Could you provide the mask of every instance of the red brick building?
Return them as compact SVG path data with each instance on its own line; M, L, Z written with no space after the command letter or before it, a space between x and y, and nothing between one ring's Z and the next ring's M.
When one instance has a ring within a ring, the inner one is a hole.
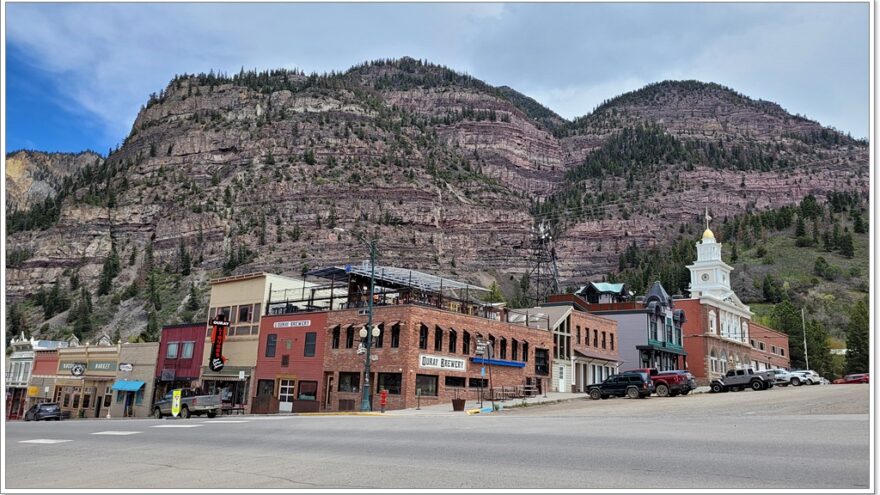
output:
M312 312L263 317L260 322L259 341L255 372L256 383L251 411L255 413L298 412L314 412L320 409L320 399L323 388L324 351L327 332L327 312Z
M722 376L727 370L748 367L751 362L751 346L746 342L717 333L719 313L717 308L703 303L698 299L681 299L675 301L676 307L684 310L686 317L682 326L684 346L686 353L686 367L694 376L700 385L706 385L714 378Z
M177 388L188 388L199 379L204 349L204 335L206 322L195 323L167 326L163 327L161 332L155 376L156 380L156 387L155 398L161 398L170 390Z
M481 388L512 388L530 385L548 386L553 342L551 334L546 328L529 327L416 304L401 304L374 308L373 324L382 330L371 353L376 357L371 366L371 397L373 409L378 409L378 394L383 389L388 390L388 409L397 409L451 402L453 398L478 399ZM360 408L365 356L357 353L359 341L358 332L366 324L367 318L356 309L328 312L324 339L324 374L321 390L321 410L356 410ZM491 360L475 356L477 338L493 342L494 356Z
M756 369L774 369L778 368L785 369L790 369L789 344L788 336L785 333L779 332L754 322L750 322L749 327L750 343L752 348L751 353L751 366Z

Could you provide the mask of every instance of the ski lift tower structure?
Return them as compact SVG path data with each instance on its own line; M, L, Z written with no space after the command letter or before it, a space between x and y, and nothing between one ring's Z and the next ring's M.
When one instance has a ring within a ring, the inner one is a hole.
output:
M533 228L533 232L531 251L532 251L531 262L528 274L530 283L532 287L536 306L544 303L549 295L559 293L560 289L554 238L550 226L543 221Z

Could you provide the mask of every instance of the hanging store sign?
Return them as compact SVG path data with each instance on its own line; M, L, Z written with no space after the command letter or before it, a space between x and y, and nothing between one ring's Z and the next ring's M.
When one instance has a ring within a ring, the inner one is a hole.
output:
M227 359L222 354L222 349L226 336L227 329L230 324L225 314L221 314L211 322L213 327L211 339L212 345L209 363L209 367L212 371L217 372L223 368Z
M119 371L126 372L131 372L133 369L133 365L130 363L120 363L118 367Z
M311 326L311 320L299 320L297 321L285 321L275 322L273 326L275 328L303 327L307 327Z
M73 376L81 376L85 373L86 367L86 365L82 363L75 363L70 367L70 371Z
M466 371L467 361L463 359L452 358L441 356L421 354L419 356L419 367L423 368L440 369L454 371Z

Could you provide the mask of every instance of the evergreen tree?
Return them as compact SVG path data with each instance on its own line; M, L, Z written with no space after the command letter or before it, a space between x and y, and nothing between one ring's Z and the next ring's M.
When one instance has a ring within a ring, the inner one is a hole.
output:
M266 245L266 219L265 212L261 212L259 228L259 245Z
M855 233L866 233L867 231L865 223L862 218L860 213L856 212L853 219L853 229Z
M198 295L195 288L194 283L191 283L190 291L188 296L187 309L194 311L198 310L200 306L199 301Z
M7 320L7 328L6 330L8 338L17 337L24 332L25 339L30 337L30 333L28 329L23 311L20 303L12 303L8 305Z
M852 236L849 232L844 235L840 237L840 252L848 258L852 258L854 255L854 248Z
M869 309L866 300L860 300L853 307L850 312L850 317L846 332L846 339L847 347L845 373L861 373L868 372L869 368L870 345L869 322Z
M100 280L98 290L98 295L106 295L112 290L112 280L116 277L120 270L120 260L114 244L111 244L111 252L109 257L104 262L100 276Z
M772 275L768 273L765 276L762 283L762 290L764 301L771 303L777 303L783 300L783 291L778 282Z
M731 249L731 254L730 259L732 263L734 263L738 260L738 256L737 247L736 243L733 243Z
M178 257L178 272L183 276L188 276L191 272L191 267L192 263L191 259L191 255L187 251L182 237L179 242Z
M484 297L484 301L488 303L493 303L504 302L504 298L502 293L497 283L493 281L489 289L489 293Z
M148 320L147 327L141 335L145 342L155 342L159 340L159 328L157 316L155 311L151 311L148 316Z
M154 310L160 310L162 306L161 303L161 297L157 285L156 277L154 272L149 273L148 288L148 299Z
M796 226L795 237L798 238L804 237L806 234L806 230L804 220L802 216L798 216Z
M72 311L68 321L72 320L73 326L73 332L80 340L93 331L92 312L92 304L89 292L83 287L81 287L79 300Z
M807 342L809 365L809 369L814 370L823 376L829 375L832 370L831 357L828 345L828 339L829 335L822 324L815 320L808 320L805 327Z
M772 311L770 318L772 327L777 330L786 333L789 337L789 355L792 369L804 369L806 366L804 357L803 336L802 320L800 311L792 304L790 300L786 297L783 301L775 306Z
M824 251L829 252L833 251L833 246L832 242L831 235L828 230L824 230L822 237L823 247Z

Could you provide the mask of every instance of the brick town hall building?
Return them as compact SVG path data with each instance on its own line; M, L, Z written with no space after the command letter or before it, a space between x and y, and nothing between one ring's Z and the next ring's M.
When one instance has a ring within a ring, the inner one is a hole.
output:
M708 228L709 216L706 212L706 228L697 247L697 260L688 267L691 273L690 299L675 300L675 306L685 311L686 319L682 327L688 368L700 384L704 385L714 378L724 375L728 369L751 368L765 369L764 363L772 360L772 367L788 368L788 340L786 335L751 322L752 314L749 307L740 300L731 288L730 281L731 267L722 261L721 243L716 242L713 232ZM752 346L758 337L778 343L774 347L780 355L771 360Z

